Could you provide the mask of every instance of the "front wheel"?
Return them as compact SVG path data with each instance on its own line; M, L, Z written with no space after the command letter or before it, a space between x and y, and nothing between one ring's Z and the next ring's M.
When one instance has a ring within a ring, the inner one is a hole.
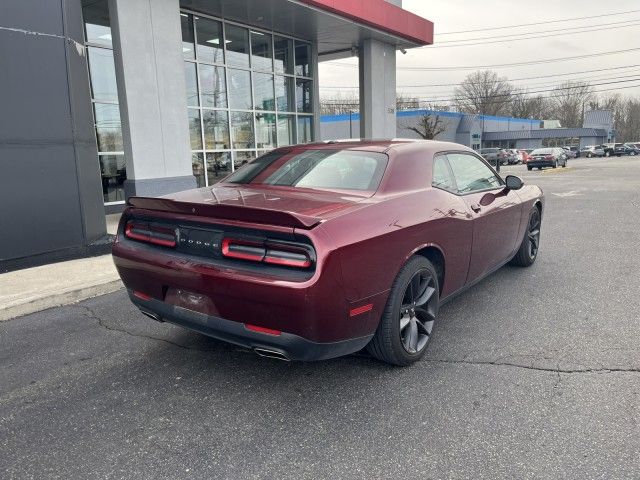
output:
M403 266L393 283L386 306L376 332L367 349L371 355L380 360L397 366L407 366L419 360L424 354L431 335L433 326L439 308L439 287L437 273L433 265L425 258L421 256L414 256Z
M521 244L516 254L510 262L510 264L517 266L526 267L531 266L536 260L538 252L540 238L541 216L540 211L537 207L533 207L530 216L526 232Z
M527 167L528 171L531 171L533 168L534 167L528 166Z

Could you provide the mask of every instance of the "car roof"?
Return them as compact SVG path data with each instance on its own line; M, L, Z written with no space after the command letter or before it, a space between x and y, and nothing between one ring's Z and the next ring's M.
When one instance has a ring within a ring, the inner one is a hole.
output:
M382 153L387 153L392 150L398 153L408 152L418 150L435 153L438 152L456 150L474 152L472 149L463 145L451 142L431 140L397 138L395 139L355 139L335 140L297 145L293 147L301 150L310 149L335 149L337 146L344 150L357 150L374 151ZM285 149L291 147L282 147Z

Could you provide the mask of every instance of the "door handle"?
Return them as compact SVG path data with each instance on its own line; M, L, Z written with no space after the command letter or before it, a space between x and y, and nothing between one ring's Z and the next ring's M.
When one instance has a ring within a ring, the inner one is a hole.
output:
M470 208L476 213L480 212L481 208L481 206L479 204L475 203L470 205Z

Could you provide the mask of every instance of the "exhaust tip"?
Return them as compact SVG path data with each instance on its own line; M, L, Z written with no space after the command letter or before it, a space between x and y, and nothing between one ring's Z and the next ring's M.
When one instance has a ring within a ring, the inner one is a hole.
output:
M154 313L149 312L142 310L140 310L142 314L158 322L163 323L165 323L164 322L160 316Z
M262 357L270 358L288 362L290 360L287 355L281 352L273 350L262 348L254 348L253 351L258 355Z

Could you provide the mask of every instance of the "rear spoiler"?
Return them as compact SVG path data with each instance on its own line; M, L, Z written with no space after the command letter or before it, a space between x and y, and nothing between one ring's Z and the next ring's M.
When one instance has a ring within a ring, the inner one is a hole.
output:
M321 222L320 218L300 214L292 212L274 210L251 207L222 204L210 204L183 202L163 198L141 197L130 197L127 203L130 207L205 217L244 221L265 224L306 229L310 229L316 226Z

